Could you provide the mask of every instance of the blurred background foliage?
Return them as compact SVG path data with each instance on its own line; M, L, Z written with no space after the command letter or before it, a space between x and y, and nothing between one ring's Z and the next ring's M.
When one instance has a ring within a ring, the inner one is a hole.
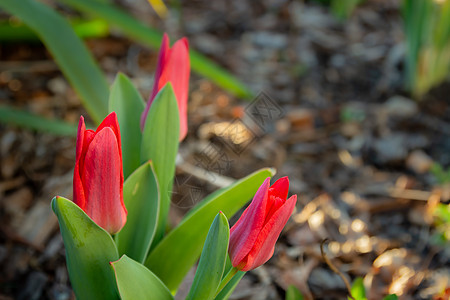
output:
M277 282L276 290L287 299L308 299L308 285L317 294L343 289L340 278L325 272L314 242L329 235L338 237L328 247L340 265L352 274L352 293L355 299L365 299L366 295L378 295L417 289L414 299L445 299L448 293L442 280L448 258L450 223L449 187L450 177L448 110L448 84L450 72L450 0L346 0L268 1L259 6L251 4L263 17L251 24L231 18L228 25L202 1L190 1L188 5L197 5L223 23L210 25L214 29L196 41L199 23L189 24L191 31L185 30L193 41L190 51L192 69L196 77L191 99L191 133L182 149L192 164L198 164L199 148L209 144L209 140L229 138L224 130L235 120L247 116L244 101L253 100L260 90L290 85L295 92L275 95L287 116L271 127L267 135L257 141L246 154L234 156L235 162L225 175L237 178L246 175L249 169L273 164L292 177L292 191L306 198L298 206L306 208L294 214L292 225L288 227L275 263L269 265L270 277ZM97 0L1 0L0 43L8 47L15 44L44 45L77 95L93 123L97 123L106 115L112 77L99 60L90 41L112 37L157 53L164 28L139 17L127 1ZM38 132L37 139L64 153L73 151L72 139L76 131L75 118L57 119L64 113L48 114L19 108L12 97L0 105L0 122ZM47 182L48 173L25 171L31 182L32 190L45 194L58 181L70 189L72 156L65 154L57 162L66 167ZM26 195L15 196L7 187L24 184L10 179L7 162L15 155L14 133L6 132L0 148L2 155L1 177L0 194L6 198L27 199ZM189 14L183 1L149 0L140 2L152 6L167 28ZM186 193L192 165L179 163L175 197ZM42 251L43 242L37 247L18 233L2 230L2 239ZM250 18L238 3L219 3L219 13L226 12L233 16ZM262 293L267 286L267 269L250 278L264 283L252 291ZM48 210L48 202L20 215L39 215ZM240 65L242 60L232 61L237 48L250 63ZM221 176L207 188L201 185L200 192L220 186ZM43 147L37 147L36 161L42 160ZM0 212L17 210L5 205L1 202ZM379 33L399 27L400 33ZM71 138L56 141L46 135ZM234 40L225 48L224 36ZM287 16L293 20L289 27L283 21ZM426 257L426 261L420 264L414 259ZM289 40L300 31L304 36ZM21 273L17 282L22 282L26 276ZM46 181L44 192L37 188ZM226 69L222 56L234 74ZM292 271L287 265L300 264ZM258 32L251 36L244 34L253 30ZM63 101L72 102L70 93ZM309 280L300 274L313 274ZM263 78L272 82L255 83ZM251 137L255 133L247 129L246 134ZM170 35L172 42L181 36ZM372 289L365 288L370 278ZM51 247L46 247L44 253L51 253ZM31 140L26 130L22 135ZM11 290L19 290L14 286L6 286ZM45 169L38 163L36 169ZM56 105L57 112L64 111ZM423 271L430 265L430 272Z
M162 33L138 21L111 1L95 0L59 0L59 1L96 19L81 19L67 18L48 6L35 0L3 0L0 6L12 15L9 21L0 22L0 41L5 42L23 41L32 42L40 39L54 56L61 69L78 93L91 117L98 123L106 114L107 85L103 75L80 39L106 36L112 26L137 42L155 49L159 48ZM450 1L442 0L403 0L402 11L404 22L405 43L406 47L404 81L408 91L419 100L432 88L448 79L450 67ZM191 62L193 71L198 73L240 98L251 99L254 94L244 83L219 66L191 48ZM344 22L364 0L314 0L329 7L335 16ZM0 111L0 121L42 129L16 112L17 122L6 116L7 107ZM161 17L165 16L167 8L161 0L149 0L150 4Z
M415 97L419 99L432 88L438 85L448 78L450 67L450 1L442 0L430 1L418 0L420 1L408 0L403 0L403 12L405 34L406 38L405 79L407 88Z

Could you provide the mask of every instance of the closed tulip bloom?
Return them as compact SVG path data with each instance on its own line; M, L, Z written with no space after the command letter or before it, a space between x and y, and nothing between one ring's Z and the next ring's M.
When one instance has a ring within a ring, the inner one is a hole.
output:
M236 268L243 271L248 271L254 269L263 264L271 258L274 252L275 244L281 232L292 213L298 197L295 195L286 200L288 193L289 185L289 181L287 177L283 177L270 186L270 178L267 178L258 190L250 204L236 223L230 230L229 252L232 264Z
M127 212L123 200L123 185L124 179L123 175L121 143L119 126L116 113L112 112L103 121L99 126L96 131L90 130L86 130L83 116L80 117L77 136L76 151L76 160L73 183L73 188L74 202L98 225L107 231L112 234L119 232L126 223Z
M158 92L169 82L172 84L178 105L180 125L180 136L179 141L183 140L187 133L187 106L189 82L190 71L189 50L188 41L185 37L179 40L170 49L168 34L164 34L158 58L158 62L155 74L153 89L144 112L141 117L141 127L143 130L148 112L153 101Z

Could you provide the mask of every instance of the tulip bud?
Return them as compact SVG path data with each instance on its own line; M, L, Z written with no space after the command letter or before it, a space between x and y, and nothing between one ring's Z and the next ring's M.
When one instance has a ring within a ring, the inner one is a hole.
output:
M183 140L187 133L187 106L190 68L188 39L184 38L180 39L174 44L172 48L169 47L169 39L166 33L164 34L159 54L152 93L145 109L141 117L141 128L145 128L144 127L148 112L153 101L158 92L169 82L172 84L178 105L180 124L180 136L179 141Z
M121 143L119 126L116 114L114 111L104 119L95 132L92 130L86 130L83 116L80 117L77 136L76 153L76 159L73 183L73 188L74 202L98 225L107 231L112 234L119 232L126 222L127 212L123 200L123 184L124 180L123 173Z
M275 244L281 232L293 211L298 197L295 195L286 200L288 194L289 182L288 177L284 177L276 181L270 188L270 178L267 178L258 190L250 204L230 231L229 253L231 260L233 266L242 271L248 271L254 269L263 264L272 257L274 250Z

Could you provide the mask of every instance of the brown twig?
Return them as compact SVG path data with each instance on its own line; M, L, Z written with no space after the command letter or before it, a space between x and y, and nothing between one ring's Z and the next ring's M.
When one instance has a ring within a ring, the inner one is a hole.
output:
M322 257L327 265L329 266L331 270L341 277L347 289L348 297L349 297L354 300L355 300L351 293L351 287L349 282L343 273L336 267L335 267L326 255L324 249L323 250L323 246L328 240L329 239L325 239L321 242L320 247Z
M224 176L218 173L213 172L209 170L206 170L196 166L184 161L182 157L179 154L177 157L177 165L176 163L177 168L183 172L193 176L199 179L219 188L223 188L228 186L232 184L235 180L232 178Z

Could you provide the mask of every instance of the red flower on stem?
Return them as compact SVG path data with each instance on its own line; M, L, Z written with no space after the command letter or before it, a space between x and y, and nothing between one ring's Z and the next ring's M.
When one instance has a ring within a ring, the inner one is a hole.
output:
M179 110L180 128L180 141L184 139L187 133L187 106L190 70L189 51L188 40L185 38L180 39L174 44L172 48L169 47L169 39L166 33L164 34L159 54L152 93L149 99L146 107L141 117L141 127L143 130L148 112L153 101L158 92L169 82L172 84L177 101Z
M119 232L126 223L127 212L123 200L123 185L124 179L123 175L120 131L116 113L112 112L103 121L99 126L96 131L90 130L86 130L83 116L80 117L77 136L76 153L76 159L73 183L73 189L74 201L94 222L107 231L112 234Z
M289 181L287 177L283 177L270 186L270 178L267 178L258 190L250 204L230 231L229 253L233 267L243 271L248 271L254 269L268 261L273 255L275 244L281 232L292 213L298 197L295 195L286 200L288 193L289 185Z

